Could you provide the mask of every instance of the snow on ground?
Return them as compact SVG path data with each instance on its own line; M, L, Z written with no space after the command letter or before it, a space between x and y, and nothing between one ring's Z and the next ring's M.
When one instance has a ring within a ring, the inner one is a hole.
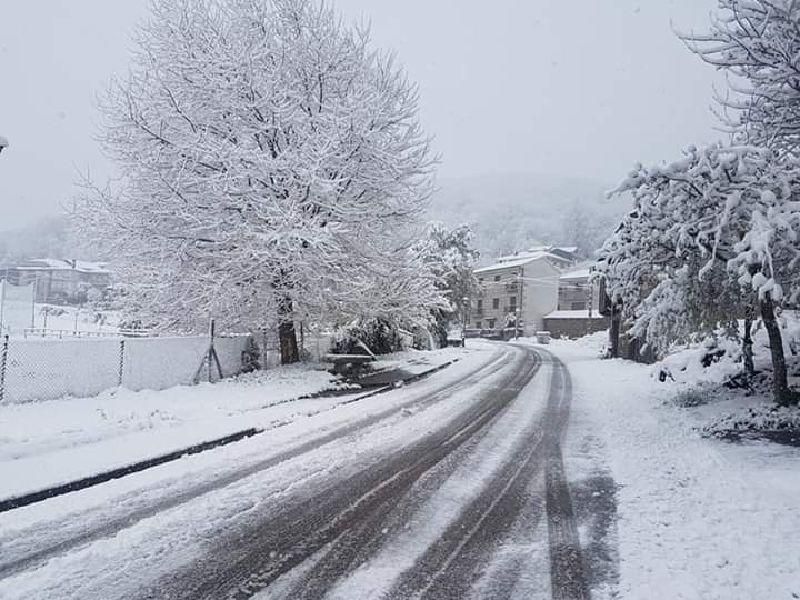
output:
M441 364L448 361L455 360L464 355L462 348L443 348L433 351L409 350L388 355L378 356L376 361L371 364L372 370L378 370L401 369L409 373L414 374L420 373L431 368L432 363L431 358L436 356L436 363Z
M797 550L797 534L800 530L800 449L763 442L732 443L700 437L699 429L716 413L726 410L724 403L689 409L677 408L670 400L684 387L678 382L659 383L651 367L620 360L599 360L604 333L574 342L555 341L547 347L567 364L573 378L574 394L571 423L565 450L566 468L574 491L584 483L610 473L616 484L617 522L604 524L618 539L618 597L612 583L594 591L597 598L713 600L791 599L800 597L800 554ZM617 550L611 549L608 567L616 570ZM581 529L583 545L591 532Z
M59 400L0 407L0 500L87 476L250 428L269 428L284 424L299 417L330 409L341 403L342 398L321 398L290 401L338 386L335 378L320 365L304 364L254 373L216 383L177 387L165 390L135 392L121 388L107 391L97 397ZM401 367L410 373L419 373L465 355L461 349L443 349L435 352L410 352L385 359L386 366Z
M186 491L242 471L244 475L162 511L130 523L114 535L99 539L56 557L37 568L0 580L0 597L7 598L124 598L161 575L192 563L203 551L204 544L267 511L278 510L288 497L304 498L309 485L319 486L332 479L346 478L421 438L465 410L504 376L502 369L442 401L413 410L398 411L351 436L347 436L266 469L246 470L320 435L397 406L403 406L429 396L433 390L456 383L487 364L508 364L506 353L499 347L477 343L473 349L462 350L462 359L447 370L405 389L397 389L362 402L352 403L295 420L275 431L97 486L0 515L0 544L9 559L35 548L48 547L94 526L118 519Z

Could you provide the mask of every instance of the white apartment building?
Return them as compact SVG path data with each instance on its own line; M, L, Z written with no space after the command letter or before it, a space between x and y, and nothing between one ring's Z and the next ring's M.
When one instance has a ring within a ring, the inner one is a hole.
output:
M531 335L544 327L544 317L558 308L560 270L568 267L573 263L570 259L544 251L533 251L502 258L495 264L474 271L480 282L480 294L472 300L469 318L469 329L480 330L486 335L491 331L497 336L505 329L515 328L519 318L520 335Z

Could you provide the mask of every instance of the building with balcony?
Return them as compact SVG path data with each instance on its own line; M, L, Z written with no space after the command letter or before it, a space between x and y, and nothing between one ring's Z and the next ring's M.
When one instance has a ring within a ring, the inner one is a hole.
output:
M568 260L548 252L526 252L502 258L495 264L475 270L480 290L478 296L472 299L469 323L469 329L485 337L504 337L502 332L519 329L520 335L530 335L543 328L545 315L557 309L560 268L571 264Z

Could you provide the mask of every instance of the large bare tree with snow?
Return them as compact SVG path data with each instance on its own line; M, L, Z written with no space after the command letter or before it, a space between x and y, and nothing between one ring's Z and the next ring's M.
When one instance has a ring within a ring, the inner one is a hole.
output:
M432 278L413 249L414 230L430 194L435 160L417 118L417 90L391 56L372 50L367 31L345 26L333 11L310 0L155 0L150 19L139 29L137 46L129 76L113 84L103 104L105 123L102 144L119 165L123 177L113 188L88 192L76 211L86 234L114 247L139 308L163 322L196 330L206 314L215 314L224 324L255 327L278 323L283 361L297 360L293 323L299 317L318 314L365 316L403 313L413 316L426 314L425 304L438 301Z
M800 3L795 0L718 0L718 8L707 31L679 33L687 46L705 61L729 75L730 93L718 93L718 100L723 110L721 116L734 132L744 135L747 143L765 146L797 157L800 144L800 26Z

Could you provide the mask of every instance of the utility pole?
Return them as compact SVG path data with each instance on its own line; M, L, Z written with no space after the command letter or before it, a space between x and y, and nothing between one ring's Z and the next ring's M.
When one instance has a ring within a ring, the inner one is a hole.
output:
M519 300L517 304L517 312L515 322L515 339L519 339L520 329L520 320L523 313L522 310L523 293L522 289L524 280L524 267L521 266L518 275L518 296Z
M463 297L462 300L462 347L465 347L466 335L466 331L468 324L469 316L469 310L471 306L471 299L468 297Z
M587 335L591 334L593 330L592 324L592 320L593 298L594 294L593 283L591 279L591 274L590 274L588 290L588 314L587 331Z
M3 323L5 298L7 281L5 280L0 280L0 335L2 335L3 329Z
M3 328L3 307L5 296L5 286L7 285L8 273L8 268L6 268L6 278L0 281L0 334L2 334ZM0 154L2 154L2 150L11 146L6 137L0 135Z

